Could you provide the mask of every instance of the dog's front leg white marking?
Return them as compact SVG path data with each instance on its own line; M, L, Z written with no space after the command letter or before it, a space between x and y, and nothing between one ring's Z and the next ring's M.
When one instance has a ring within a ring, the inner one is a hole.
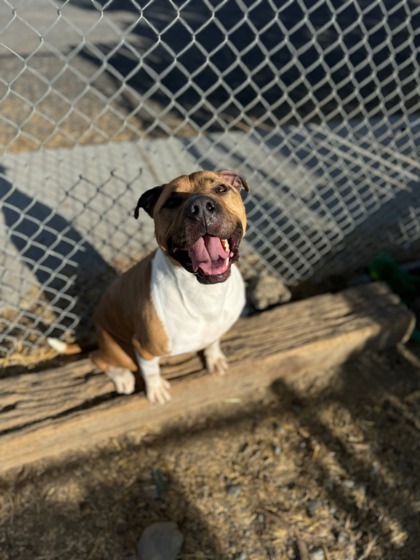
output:
M160 375L159 357L156 357L150 360L145 360L136 352L137 361L146 385L146 394L149 402L163 404L169 401L171 397L169 389L171 384Z
M228 368L228 364L227 359L221 349L219 340L217 340L208 347L204 349L204 355L207 369L209 373L214 374L225 375Z
M130 394L134 392L135 386L135 377L133 373L127 369L113 366L111 366L107 372L107 375L112 381L114 383L115 389L119 394Z

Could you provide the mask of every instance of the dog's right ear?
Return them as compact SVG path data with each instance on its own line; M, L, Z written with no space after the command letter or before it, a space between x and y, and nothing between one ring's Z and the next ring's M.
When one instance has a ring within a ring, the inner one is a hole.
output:
M134 217L138 220L139 211L142 207L152 218L154 207L163 190L163 186L157 186L150 189L143 193L139 199L135 208L134 213Z

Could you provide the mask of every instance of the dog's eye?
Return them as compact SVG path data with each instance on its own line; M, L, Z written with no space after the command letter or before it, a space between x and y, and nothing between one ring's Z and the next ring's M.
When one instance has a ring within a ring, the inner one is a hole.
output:
M216 194L222 194L226 193L229 189L228 185L220 184L216 186L214 190Z

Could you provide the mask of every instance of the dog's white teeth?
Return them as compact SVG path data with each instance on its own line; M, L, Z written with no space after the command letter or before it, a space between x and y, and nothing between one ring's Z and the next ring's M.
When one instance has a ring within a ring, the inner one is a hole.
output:
M229 258L230 257L226 258L225 262L226 268L229 264Z
M228 240L224 239L222 239L221 242L223 247L226 252L230 251L229 250L229 244Z

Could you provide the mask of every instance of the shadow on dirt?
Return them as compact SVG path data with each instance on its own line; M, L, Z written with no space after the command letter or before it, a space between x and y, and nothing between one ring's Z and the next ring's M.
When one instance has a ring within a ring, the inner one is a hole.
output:
M40 496L38 506L28 502L25 511L20 510L11 524L6 523L0 531L3 558L8 560L29 558L32 553L36 558L49 557L102 559L109 558L135 560L137 543L145 528L155 522L176 520L187 541L192 541L199 558L209 558L220 560L227 558L221 551L217 539L194 505L195 496L186 496L181 484L172 476L166 479L168 487L159 498L152 476L157 472L150 460L144 457L134 476L129 475L122 469L119 476L113 469L121 465L121 457L111 455L106 459L107 467L101 458L98 465L101 470L105 468L109 486L101 484L105 472L99 473L98 481L94 480L90 464L76 463L68 464L68 473L53 470L48 475L53 485L50 497ZM25 487L25 482L18 482L7 490L20 493ZM80 480L74 484L67 476L70 472ZM38 515L34 516L34 506ZM17 526L21 530L16 533Z
M420 546L418 519L420 454L418 440L420 421L419 369L393 350L384 355L365 354L337 369L327 388L320 391L297 391L281 380L274 384L271 396L262 401L258 399L239 408L225 407L224 413L206 416L168 430L162 435L115 441L104 450L43 469L24 469L11 481L1 483L5 501L0 541L5 560L50 556L69 560L76 557L95 559L108 558L133 558L136 543L145 527L156 521L175 520L186 539L181 558L207 558L222 560L239 557L255 533L261 545L260 558L301 558L292 546L284 556L277 556L273 543L279 522L290 529L291 536L316 539L316 524L326 522L316 508L308 514L308 507L325 507L331 518L331 540L350 533L354 541L354 556L335 553L327 542L332 557L341 560L360 558L371 548L371 558L411 560ZM228 543L221 537L223 523L229 524L231 532L240 521L229 497L220 490L232 472L243 487L239 510L257 518L257 511L266 512L275 518L277 525L250 526L247 537L238 531ZM286 460L290 461L287 473L269 469ZM281 455L269 460L269 449L281 449ZM252 489L250 494L245 492L247 478ZM208 518L203 513L211 504Z

